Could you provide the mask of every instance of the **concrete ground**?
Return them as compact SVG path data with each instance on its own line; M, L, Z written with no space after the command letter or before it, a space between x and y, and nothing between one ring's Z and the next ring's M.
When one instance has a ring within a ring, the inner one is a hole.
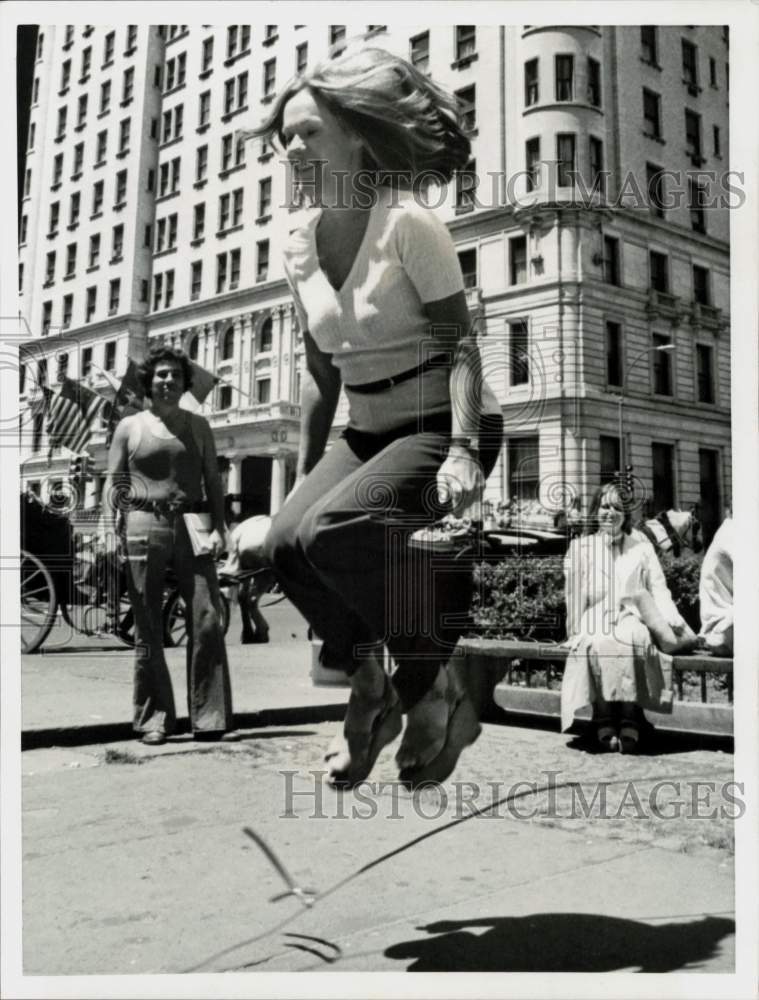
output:
M182 734L160 748L147 748L128 737L131 653L93 648L24 659L23 668L25 750L22 755L23 879L23 962L27 975L125 974L240 971L731 972L734 965L734 881L730 805L723 787L732 779L732 755L724 750L666 742L647 756L593 754L572 738L552 730L488 724L445 787L412 795L395 784L394 747L385 748L368 785L340 795L321 784L321 756L342 712L345 689L313 689L308 678L309 652L298 616L285 605L271 609L272 644L241 648L230 631L230 663L243 740L222 746L198 744ZM286 884L244 827L265 838L300 885L316 890L316 902L308 910L293 897L271 902ZM179 705L183 703L182 650L169 652Z

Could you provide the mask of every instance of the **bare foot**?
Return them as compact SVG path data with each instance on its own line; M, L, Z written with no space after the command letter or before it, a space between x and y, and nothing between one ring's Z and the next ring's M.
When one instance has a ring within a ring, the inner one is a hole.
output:
M418 768L428 763L440 753L445 742L449 715L449 705L447 697L449 682L449 677L445 667L441 667L431 688L407 713L407 723L403 738L395 759L399 769Z

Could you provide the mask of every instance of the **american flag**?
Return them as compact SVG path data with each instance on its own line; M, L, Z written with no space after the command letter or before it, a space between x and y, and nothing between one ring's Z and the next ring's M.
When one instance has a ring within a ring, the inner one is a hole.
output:
M50 441L48 459L55 448L64 446L76 453L84 451L89 442L93 425L108 403L105 398L86 387L68 378L63 378L60 393L55 393L47 387L43 389L45 396L48 419L48 433Z

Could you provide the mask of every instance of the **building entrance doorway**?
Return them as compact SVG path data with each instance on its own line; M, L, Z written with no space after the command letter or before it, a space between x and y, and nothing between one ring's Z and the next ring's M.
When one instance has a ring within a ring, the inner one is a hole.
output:
M241 519L257 515L269 515L271 507L272 460L268 457L248 456L241 461Z
M721 508L719 486L719 454L716 450L708 449L699 449L700 491L700 516L704 546L708 546L721 520Z

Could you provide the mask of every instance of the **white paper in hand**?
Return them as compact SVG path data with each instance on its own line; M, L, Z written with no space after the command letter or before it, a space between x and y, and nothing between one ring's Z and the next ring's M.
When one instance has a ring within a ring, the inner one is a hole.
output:
M195 556L212 555L212 547L210 539L212 528L212 522L211 515L207 513L185 513L183 517Z

